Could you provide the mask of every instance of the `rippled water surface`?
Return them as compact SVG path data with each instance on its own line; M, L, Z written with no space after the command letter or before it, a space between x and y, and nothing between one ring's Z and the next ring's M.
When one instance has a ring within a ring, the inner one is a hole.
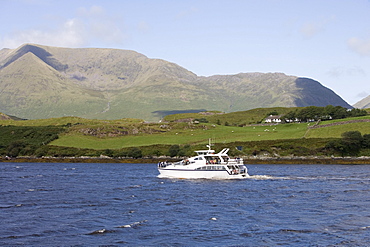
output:
M251 177L245 180L182 180L157 178L156 164L66 164L0 163L0 245L55 246L97 246L101 245L122 246L322 246L370 246L370 165L248 165L249 173Z

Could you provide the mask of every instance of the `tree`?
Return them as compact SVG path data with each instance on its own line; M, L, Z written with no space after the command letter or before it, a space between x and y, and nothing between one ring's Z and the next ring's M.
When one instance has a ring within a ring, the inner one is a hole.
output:
M140 149L136 147L133 148L132 147L128 153L128 156L137 159L135 158L140 158L142 157L142 153L141 149Z
M7 155L11 157L17 157L20 153L26 146L26 144L25 142L21 140L17 140L9 144L7 148Z
M279 113L275 110L267 114L267 116L274 115L279 115Z
M169 153L170 157L174 157L179 155L178 154L180 150L180 146L178 145L172 145L169 149Z
M349 116L354 117L365 116L367 115L367 111L363 109L354 108L349 111L348 112Z
M365 148L370 148L370 134L365 134L364 136L363 134L362 147Z
M356 150L361 148L361 143L362 145L363 138L360 132L358 131L347 131L342 134L342 140L343 144L349 147L349 150Z
M333 119L339 119L346 118L348 115L347 109L340 106L335 106L333 109L332 115L331 115Z
M154 155L154 156L158 157L162 155L162 152L160 151L161 150L156 149L152 150L150 154Z
M344 156L346 151L346 149L342 142L340 141L342 140L334 140L330 141L326 144L326 148L331 149L335 151L340 152L342 156Z
M334 150L341 153L342 156L347 155L356 156L360 153L359 152L363 146L363 138L360 132L358 131L350 131L342 133L342 138L339 140L334 141L330 141L326 146L326 147Z
M180 148L179 152L178 152L177 156L185 157L186 156L190 156L189 154L191 150L191 146L188 144L185 145L181 147Z
M357 155L359 152L362 146L362 142L363 138L360 132L358 131L347 131L342 134L342 137L341 142L344 147L344 153L350 155Z
M45 156L47 155L49 150L49 146L48 145L44 145L42 146L41 146L36 150L34 154L36 157L40 157Z
M296 111L291 111L286 114L284 116L285 121L290 122L294 122L296 119Z
M321 119L322 116L324 111L322 107L312 106L308 106L310 107L305 107L299 110L297 114L297 118L303 121L307 122L311 120L316 120Z
M104 155L109 156L107 157L112 157L113 155L113 150L109 149L105 149L104 151Z

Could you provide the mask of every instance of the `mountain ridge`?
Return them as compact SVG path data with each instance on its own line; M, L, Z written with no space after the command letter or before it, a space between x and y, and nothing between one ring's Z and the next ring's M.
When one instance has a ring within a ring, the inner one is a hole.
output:
M370 95L368 95L368 96L359 101L353 105L356 108L362 109L369 108L370 108Z
M353 108L330 89L311 79L286 75L282 73L241 73L234 75L228 75L198 76L194 73L176 64L160 59L152 59L135 51L103 48L65 48L45 46L30 44L25 44L15 49L0 49L0 111L8 114L30 119L69 116L77 116L86 118L115 119L130 117L144 119L150 121L156 121L163 117L167 112L181 112L203 110L218 110L226 112L239 111L262 107L271 107L276 106L289 107L314 105L316 106L337 105L348 108Z

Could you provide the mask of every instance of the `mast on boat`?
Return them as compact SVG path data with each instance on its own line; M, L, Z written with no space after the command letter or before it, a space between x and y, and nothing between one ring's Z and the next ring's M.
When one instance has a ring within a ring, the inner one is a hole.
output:
M211 150L211 146L215 146L214 145L213 143L212 145L211 138L209 138L209 144L205 146L209 147L208 148L208 150Z

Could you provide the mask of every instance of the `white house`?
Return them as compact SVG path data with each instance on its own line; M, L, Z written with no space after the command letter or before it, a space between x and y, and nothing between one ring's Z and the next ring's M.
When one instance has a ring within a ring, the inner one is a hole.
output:
M282 122L281 117L283 115L270 115L269 117L265 118L265 123L280 123Z

